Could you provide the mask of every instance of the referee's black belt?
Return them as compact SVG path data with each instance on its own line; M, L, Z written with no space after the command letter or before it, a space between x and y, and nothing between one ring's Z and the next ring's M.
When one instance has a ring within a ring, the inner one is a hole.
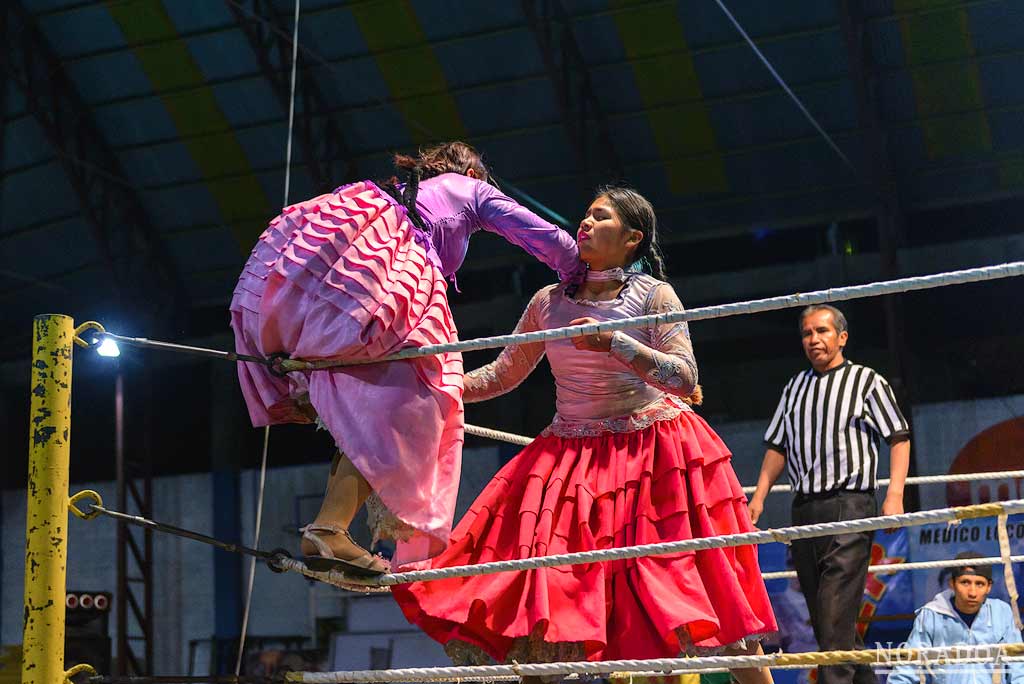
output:
M823 492L810 493L796 492L794 499L794 504L803 503L809 501L816 501L834 498L838 496L852 494L875 494L876 489L834 489Z

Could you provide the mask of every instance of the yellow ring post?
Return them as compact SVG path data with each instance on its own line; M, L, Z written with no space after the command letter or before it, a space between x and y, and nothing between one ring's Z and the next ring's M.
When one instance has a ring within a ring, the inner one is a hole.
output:
M56 314L43 314L34 318L29 438L30 443L27 500L27 538L24 591L24 629L21 684L64 684L65 596L67 545L72 354L75 331L72 317Z

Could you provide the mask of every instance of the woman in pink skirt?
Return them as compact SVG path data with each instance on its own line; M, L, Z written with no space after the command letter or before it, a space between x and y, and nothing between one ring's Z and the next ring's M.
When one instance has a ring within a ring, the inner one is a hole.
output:
M556 381L557 414L542 434L499 471L454 530L450 548L430 562L432 568L637 545L752 531L744 495L731 466L729 448L690 407L700 399L695 360L686 323L673 323L505 348L495 362L465 377L465 401L481 401L506 393L522 382L546 353ZM407 618L445 646L456 661L477 663L658 658L706 653L760 654L759 637L777 630L753 545L607 562L399 585L392 589ZM534 296L515 330L524 332L684 309L666 278L657 243L655 214L649 202L631 189L605 188L592 203L577 232L580 255L590 266L584 284L548 286ZM743 684L771 682L768 669L735 670Z
M577 246L569 234L528 211L487 183L488 172L476 150L458 141L423 150L417 158L396 156L396 167L409 175L405 185L359 182L285 208L261 236L240 277L230 308L237 352L267 357L277 354L304 359L375 360L407 348L458 340L447 299L445 278L453 276L465 257L470 236L482 228L500 235L546 263L565 281L581 270ZM318 422L328 429L338 446L321 511L313 523L303 529L302 550L310 567L371 575L386 572L386 564L353 541L347 528L365 501L378 532L396 539L395 566L426 560L447 547L460 477L463 436L463 368L460 354L451 353L411 360L328 369L277 377L263 364L239 363L239 378L253 425Z

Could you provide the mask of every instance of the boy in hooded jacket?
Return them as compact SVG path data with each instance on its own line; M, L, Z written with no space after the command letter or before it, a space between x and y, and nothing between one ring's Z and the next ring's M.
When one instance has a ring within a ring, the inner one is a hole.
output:
M992 567L985 565L968 565L953 569L949 588L939 593L928 603L918 610L911 633L906 643L907 648L952 647L961 646L959 655L965 655L970 646L1022 643L1021 632L1017 625L1010 605L1002 600L988 597L992 587ZM989 684L1001 680L1002 684L1024 684L1024 663L1018 662L1001 663L1000 680L993 678L993 662L941 664L933 670L925 669L924 673L932 684ZM903 665L897 667L888 675L887 684L922 684L920 665ZM974 552L962 552L955 557L961 559L982 558L981 554ZM949 657L956 657L959 653L950 651Z

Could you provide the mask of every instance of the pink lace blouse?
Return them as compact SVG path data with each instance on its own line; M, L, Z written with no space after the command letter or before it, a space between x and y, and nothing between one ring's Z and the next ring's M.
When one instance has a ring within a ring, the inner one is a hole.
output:
M465 403L481 402L511 391L529 375L546 353L555 376L557 413L545 433L565 437L590 436L609 431L621 432L641 429L658 420L671 418L690 407L680 399L691 395L699 377L686 322L631 329L614 333L610 353L577 350L568 339L508 346L495 361L465 375ZM561 327L578 318L589 317L604 321L684 309L671 285L647 275L615 270L588 274L588 278L620 279L626 284L615 299L607 301L589 301L568 297L565 284L544 287L532 298L514 331L523 332Z

